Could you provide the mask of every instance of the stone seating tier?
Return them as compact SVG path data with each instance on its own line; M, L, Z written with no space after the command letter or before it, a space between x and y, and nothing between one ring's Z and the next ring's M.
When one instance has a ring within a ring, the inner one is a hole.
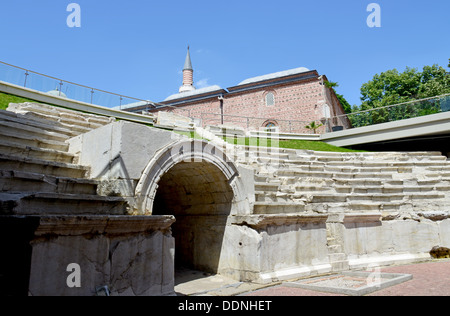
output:
M115 196L101 196L97 194L97 188L101 181L89 179L89 166L78 165L78 155L68 152L70 146L66 141L73 137L110 123L112 119L49 106L30 103L11 104L7 111L0 111L0 207L2 215L38 215L42 214L61 215L99 214L121 215L127 213L127 204L124 198Z

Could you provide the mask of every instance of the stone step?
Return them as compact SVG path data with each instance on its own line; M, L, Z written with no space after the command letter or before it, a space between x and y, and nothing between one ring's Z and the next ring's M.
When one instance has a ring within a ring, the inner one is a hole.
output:
M326 152L325 152L315 152L314 156L320 158L328 157L329 158L342 158L346 161L378 161L391 160L395 161L422 160L443 160L444 157L441 152L375 152L353 153Z
M349 173L375 173L379 172L386 173L411 173L414 169L411 167L360 167L346 166L348 167L338 166L335 167L331 166L318 166L311 165L307 166L295 167L299 170L310 171L328 172Z
M294 185L294 188L295 192L302 193L314 193L328 191L333 191L335 190L333 186L326 183L317 184L311 183L313 184L306 184Z
M439 171L450 172L450 164L446 164L448 165L434 166L426 167L425 169L428 171L433 171L431 172Z
M402 186L432 186L441 185L445 186L450 185L450 178L430 178L426 179L422 178L412 178L403 180L401 179L382 179L348 178L338 179L340 178L320 177L303 178L292 176L282 176L274 177L270 174L265 174L261 173L255 177L255 183L259 184L260 183L279 186L284 185L292 185L297 191L301 191L301 186L336 187L350 188L357 187L379 187Z
M100 181L76 178L58 177L35 173L20 171L0 170L0 192L28 192L65 193L87 195L93 195L97 194L97 187Z
M336 185L349 186L368 186L366 185L380 186L384 184L391 185L403 185L404 181L403 180L383 179L336 179L328 177L318 177L304 178L293 176L279 176L275 177L269 174L260 173L255 181L255 182L260 183L280 184L297 186L308 185L332 186ZM435 182L438 180L430 180Z
M44 193L0 193L0 215L39 215L43 214L50 215L127 215L127 203L122 197L106 197L94 195L66 194Z
M86 133L94 129L101 127L102 125L90 123L82 120L74 120L66 118L61 117L57 117L43 114L31 112L28 112L23 115L28 119L40 122L51 124L70 130L74 137L83 133Z
M258 202L262 202L283 203L293 203L292 199L290 195L286 193L270 192L259 191L255 191L255 201Z
M0 140L0 153L12 156L19 158L21 157L30 158L34 158L51 161L70 163L74 162L75 155L67 152L51 149L28 146L4 140Z
M273 182L280 183L279 179L276 177L272 175L273 176L269 176L265 174L261 174L255 173L254 177L254 181L260 183L271 183Z
M19 130L26 129L25 127L31 127L33 131L39 132L40 130L48 132L52 132L58 134L67 135L66 139L78 135L68 128L64 127L57 123L51 121L45 118L39 119L35 119L27 114L20 114L13 112L2 110L0 110L0 122L4 122L15 123L15 127L19 129Z
M253 152L264 151L269 152L268 157L279 158L279 154L288 154L292 159L296 159L302 161L330 162L347 161L383 161L387 160L398 161L409 161L407 160L422 161L426 160L439 161L446 160L446 157L442 156L441 152L364 152L352 153L330 152L322 152L306 150L301 150L277 148L264 148L253 146L237 146L238 150L246 153L250 152L255 153ZM274 151L273 155L269 154Z
M450 192L450 185L421 185L419 184L415 186L370 186L360 187L338 186L333 187L337 193L397 193L404 193L427 192L431 192L435 190L441 192Z
M10 104L7 110L12 112L24 114L25 113L31 113L40 114L45 117L54 118L58 118L63 124L66 119L69 124L77 122L81 124L89 123L101 125L106 125L116 120L113 118L97 115L85 113L79 111L71 110L63 108L45 104L31 103L27 102L27 103L14 104ZM82 125L87 127L90 125Z
M447 196L444 193L435 191L428 192L392 193L360 193L344 194L340 193L306 192L299 193L279 192L273 192L255 191L255 200L259 202L293 202L316 203L335 203L340 202L340 203L360 201L373 202L382 202L405 201L422 200L439 199L443 199Z
M363 186L378 186L389 185L393 186L398 185L404 185L404 181L403 180L393 179L366 179L363 178L359 179L334 179L334 184L337 186L348 186L352 187Z
M441 185L445 186L450 185L450 179L424 179L418 179L417 181L417 185L425 186L428 185Z
M279 190L280 184L278 183L267 183L255 182L255 190L257 191L272 192L276 192Z
M402 157L423 157L442 156L442 153L438 151L428 151L406 152L328 152L322 151L300 150L296 150L298 155L306 155L318 157L342 157L346 158L375 159L395 158Z
M8 129L4 129L0 135L0 141L6 141L27 146L43 148L58 150L67 152L69 148L69 144L65 142L61 141L47 139L37 135L28 133L23 133Z
M241 151L248 152L257 152L261 151L270 152L272 151L276 153L286 154L293 155L297 155L298 151L294 149L286 148L272 148L253 146L249 146L237 145L236 148Z
M387 155L384 159L379 157L372 159L368 158L339 156L335 157L307 156L298 156L295 160L315 161L320 162L324 162L330 164L336 164L349 163L351 164L373 162L379 163L383 162L396 163L404 162L402 163L425 162L442 162L447 160L445 156L433 156L399 156L394 158Z
M274 164L284 166L323 166L328 165L324 162L319 162L310 160L286 159L277 159L276 157L268 158L261 157L256 160L260 163L265 164Z
M279 176L292 176L300 178L314 178L337 179L361 179L366 178L371 179L375 178L376 179L392 179L392 173L381 172L377 173L375 172L369 173L371 172L351 173L336 172L316 171L307 171L296 169L280 169L275 173Z
M404 206L404 202L376 202L356 201L351 202L325 203L310 203L305 206L305 210L309 212L326 213L335 213L364 212L381 212L379 211L394 212L398 211Z
M51 161L28 157L19 157L0 153L0 170L15 170L61 177L82 178L87 178L91 169L86 166L82 166L74 164Z
M0 120L0 133L4 134L8 133L12 133L24 135L31 137L38 137L43 139L52 140L63 142L71 138L72 136L58 132L53 131L42 127L33 126L29 126L15 122L11 121L4 121Z
M316 169L319 170L323 169L336 170L344 170L360 168L362 170L364 169L369 170L377 168L388 171L395 171L396 167L398 172L409 172L415 168L432 168L429 170L442 170L438 168L443 168L446 170L450 170L450 162L445 160L431 161L408 161L404 162L394 161L369 161L365 162L357 161L349 161L329 162L305 160L289 159L263 158L259 158L256 160L262 164L274 165L280 168L301 168L305 169L309 168L312 170Z
M423 167L444 166L448 166L449 162L445 160L435 160L431 161L401 161L403 162L397 161L365 161L361 162L361 161L341 163L339 162L331 162L327 164L328 166L341 167L348 167L349 165L353 167L412 167Z
M388 212L398 212L405 206L404 202L397 201L393 202L372 202L358 201L348 202L318 203L312 203L304 204L300 202L284 202L260 201L255 203L254 208L254 214L284 214L307 213L339 213L362 212L362 213L369 212L381 212L379 211ZM419 210L421 204L417 204ZM411 209L413 206L411 203Z
M252 158L257 159L263 161L273 162L282 161L288 161L289 159L289 154L279 153L259 152L252 152L244 154L237 157L241 159L246 158Z
M428 192L426 193L407 193L409 194L402 193L362 194L317 194L313 195L311 202L314 203L341 202L363 201L386 202L398 201L413 200L421 200L438 199L445 198L445 194L437 192Z
M57 116L33 111L31 112L27 112L26 115L32 117L36 118L38 120L50 120L64 125L73 126L78 126L87 128L91 129L95 129L105 125L104 123L94 122L84 117L82 112L70 113L59 112Z
M333 162L341 162L346 161L348 160L344 157L340 156L324 156L318 155L313 156L307 155L308 156L302 155L297 155L296 160L307 160L315 162L322 162L326 163Z
M373 193L404 193L427 192L431 192L436 191L445 193L450 191L450 183L437 180L429 181L416 181L415 185L406 185L401 181L393 180L388 182L367 180L352 179L352 183L343 185L343 181L325 181L317 183L314 182L310 183L299 183L294 181L290 184L281 184L281 181L273 182L255 182L255 191L267 193L292 191L298 193L320 193L326 191L333 191L336 193L344 193L348 194L353 193L360 193L364 194Z
M305 204L298 204L290 202L286 203L280 202L255 202L254 206L254 210L253 214L283 214L296 213L300 213L305 211Z
M446 171L438 172L434 171L433 173L427 173L424 175L428 178L431 178L442 179L442 181L448 181L450 178L450 171Z

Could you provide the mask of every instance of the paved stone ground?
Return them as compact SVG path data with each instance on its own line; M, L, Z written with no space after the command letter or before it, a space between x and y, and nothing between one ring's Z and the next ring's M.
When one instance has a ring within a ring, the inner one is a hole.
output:
M380 272L413 274L413 279L404 283L375 292L367 296L450 296L450 260L437 260L430 262L382 268ZM245 294L251 296L344 296L338 294L326 293L297 288L292 288L281 285L276 286L250 292Z

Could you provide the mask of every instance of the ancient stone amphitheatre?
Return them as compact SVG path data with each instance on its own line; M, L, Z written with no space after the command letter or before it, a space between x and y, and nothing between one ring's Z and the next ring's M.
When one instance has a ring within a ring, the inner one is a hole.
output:
M382 152L341 153L231 145L206 130L198 128L196 133L211 141L192 139L150 126L39 104L10 104L8 111L0 111L1 233L3 259L0 264L1 295L96 295L98 289L107 288L111 295L174 295L175 267L184 266L248 282L267 283L329 273L429 259L433 247L450 247L450 162L438 152ZM80 268L81 286L68 287L68 266L74 263Z

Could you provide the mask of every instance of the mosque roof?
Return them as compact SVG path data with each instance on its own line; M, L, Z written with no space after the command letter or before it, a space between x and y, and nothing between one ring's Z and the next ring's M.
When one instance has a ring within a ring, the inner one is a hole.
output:
M63 97L63 98L67 98L67 95L61 91L57 88L54 88L56 89L47 92L47 94L54 96Z
M212 85L214 86L211 86L203 88L185 92L174 94L165 99L164 101L171 101L177 99L198 95L211 92L217 91L223 89L221 87L217 85Z
M303 67L299 67L299 68L292 69L284 71L268 74L247 79L239 83L238 86L240 86L244 85L258 82L273 79L275 79L288 76L307 72L310 71L308 68Z

